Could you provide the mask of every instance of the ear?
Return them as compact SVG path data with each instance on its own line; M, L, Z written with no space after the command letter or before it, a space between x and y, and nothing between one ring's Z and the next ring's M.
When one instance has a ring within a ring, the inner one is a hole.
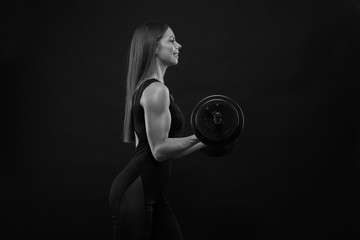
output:
M156 44L155 55L157 55L161 48L160 43L161 42L157 42Z

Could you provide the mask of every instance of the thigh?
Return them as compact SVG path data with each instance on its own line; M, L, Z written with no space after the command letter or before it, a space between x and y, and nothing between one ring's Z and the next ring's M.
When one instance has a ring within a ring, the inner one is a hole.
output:
M153 209L152 225L152 229L151 240L183 240L183 236L179 225L176 219L171 207L165 198L153 205L154 211Z
M146 232L145 211L145 207L143 189L141 178L142 177L138 177L129 187L126 191L123 197L120 205L118 218L119 222L118 223L118 235L117 239L126 240L142 240L146 239Z
M142 180L135 165L129 164L115 179L111 187L110 194L110 210L112 215L114 240L141 240L145 239L145 212L144 193Z

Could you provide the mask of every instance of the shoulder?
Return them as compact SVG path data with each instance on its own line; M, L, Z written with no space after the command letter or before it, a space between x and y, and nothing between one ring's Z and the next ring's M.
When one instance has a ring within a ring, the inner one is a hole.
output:
M168 88L162 83L158 82L153 82L143 90L142 96L140 100L141 105L145 107L153 108L157 109L161 109L165 107L168 107L170 102L169 100L169 96L170 96Z

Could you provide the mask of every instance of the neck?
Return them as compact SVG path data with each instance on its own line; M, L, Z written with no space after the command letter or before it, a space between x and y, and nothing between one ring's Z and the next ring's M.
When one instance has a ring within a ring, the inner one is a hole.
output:
M151 78L155 78L161 82L164 83L164 78L167 67L168 66L163 65L157 61L157 63L153 72L151 75Z

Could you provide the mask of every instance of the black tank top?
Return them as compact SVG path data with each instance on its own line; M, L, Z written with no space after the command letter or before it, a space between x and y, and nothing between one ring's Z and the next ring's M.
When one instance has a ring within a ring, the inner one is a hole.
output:
M167 184L171 167L171 160L166 160L162 162L157 161L153 156L148 142L146 134L144 110L140 103L140 100L144 89L152 83L157 82L161 82L156 79L150 79L141 83L135 91L133 96L132 109L132 118L134 129L139 140L139 142L135 150L132 160L137 166L141 174L144 190L145 200L152 201L161 198ZM184 125L184 115L174 101L174 98L170 94L170 104L169 108L171 115L171 125L169 133L169 138L178 137Z

